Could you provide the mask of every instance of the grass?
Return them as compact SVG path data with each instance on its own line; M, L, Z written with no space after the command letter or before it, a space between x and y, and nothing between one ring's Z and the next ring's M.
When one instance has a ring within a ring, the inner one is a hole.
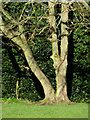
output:
M80 104L70 105L47 105L43 106L37 105L31 105L23 103L11 103L7 104L2 104L2 117L5 118L88 118L88 104L78 103Z

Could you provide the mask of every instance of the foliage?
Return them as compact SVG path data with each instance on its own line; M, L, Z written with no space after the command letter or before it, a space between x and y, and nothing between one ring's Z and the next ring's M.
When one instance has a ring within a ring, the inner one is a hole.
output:
M2 104L14 104L12 103L17 104L15 103L19 104L21 103L25 104L29 103L30 105L30 101L27 99L20 99L18 100L14 97L6 99L8 98L6 97L0 99L2 102ZM31 101L31 103L32 103L32 102Z
M89 35L87 34L83 34L83 31L85 31L85 29L78 29L78 31L76 31L73 33L74 43L74 50L73 57L74 55L73 64L73 76L72 87L73 85L72 92L72 99L73 101L82 102L87 102L89 97L89 76L90 78L89 71L90 64L89 57Z

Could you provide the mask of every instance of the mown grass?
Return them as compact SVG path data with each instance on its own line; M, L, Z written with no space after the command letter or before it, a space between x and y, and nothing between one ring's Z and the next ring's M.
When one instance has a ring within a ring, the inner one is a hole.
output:
M12 104L13 103L9 104L2 104L2 117L5 118L88 118L88 104L78 103L80 104L68 105L44 105L46 106L42 105L31 105L23 103L16 103Z

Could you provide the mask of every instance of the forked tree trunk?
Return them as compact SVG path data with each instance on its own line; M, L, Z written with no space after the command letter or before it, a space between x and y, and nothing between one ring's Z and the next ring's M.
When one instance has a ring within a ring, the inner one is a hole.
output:
M5 35L9 38L15 43L21 47L23 51L28 64L32 71L38 79L40 82L44 90L45 95L45 99L46 99L48 103L57 102L63 100L68 100L67 94L66 79L67 62L68 42L68 36L67 38L68 33L66 29L66 27L67 27L65 23L68 21L68 13L66 4L62 4L62 13L61 18L64 23L62 23L61 28L61 34L64 35L61 39L61 55L59 55L58 43L56 31L56 27L55 22L56 24L54 13L54 3L49 2L49 13L50 15L49 20L50 26L52 30L52 37L51 41L52 45L52 58L54 63L53 65L55 70L56 76L57 90L56 94L48 79L47 78L37 65L36 61L34 59L32 53L28 44L27 43L25 36L23 32L23 27L22 25L18 25L19 27L19 29L18 33L15 33L15 31L9 31L7 27L6 29L4 26L4 23L1 18L0 18L2 22L3 26L2 24L1 29ZM11 18L5 11L3 12L6 17L8 17L8 19L12 19ZM12 21L16 24L18 22L14 21Z
M56 76L56 82L57 86L56 97L57 102L62 101L68 101L67 92L66 78L67 62L68 45L68 36L67 36L68 34L67 29L66 31L67 25L66 24L68 20L68 11L67 6L64 2L62 5L61 12L61 22L62 20L61 29L61 36L62 34L61 41L61 45L58 49L58 41L56 31L56 22L54 12L55 11L54 8L54 3L48 2L49 6L49 18L50 28L53 29L52 34L52 39L50 39L52 46L52 54L51 58L52 58L54 64L53 65L55 70ZM61 52L60 56L59 54L59 48Z

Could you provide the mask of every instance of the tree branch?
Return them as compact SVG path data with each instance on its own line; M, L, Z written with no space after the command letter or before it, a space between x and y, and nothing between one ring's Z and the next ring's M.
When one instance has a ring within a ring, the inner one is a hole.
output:
M17 24L17 21L8 14L8 12L6 12L2 7L2 13L10 20L12 21L10 22Z
M83 0L82 1L82 3L86 9L90 12L90 8L88 4Z
M16 35L13 31L9 31L8 28L6 28L2 19L1 14L0 17L0 23L1 21L0 26L1 31L2 29L2 33L4 33L8 38L12 39L12 41L18 45L20 45L22 42L20 38L16 36Z

